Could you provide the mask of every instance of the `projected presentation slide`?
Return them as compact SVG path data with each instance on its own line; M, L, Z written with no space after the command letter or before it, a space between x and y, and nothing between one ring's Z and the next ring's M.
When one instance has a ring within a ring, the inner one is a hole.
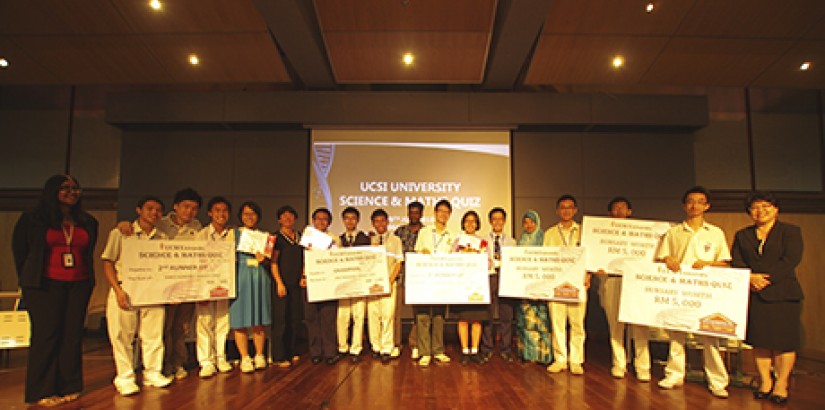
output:
M329 232L339 234L344 231L340 212L348 206L358 208L361 214L359 229L367 233L372 229L369 217L373 210L383 207L390 215L390 230L407 222L407 204L417 200L425 205L423 224L433 224L433 207L438 200L448 199L454 208L448 227L458 234L461 217L467 210L475 210L481 217L483 234L489 231L487 212L494 207L503 207L508 213L506 231L511 233L511 180L509 131L458 131L312 130L312 163L310 175L310 212L319 207L325 207L331 210L334 219Z

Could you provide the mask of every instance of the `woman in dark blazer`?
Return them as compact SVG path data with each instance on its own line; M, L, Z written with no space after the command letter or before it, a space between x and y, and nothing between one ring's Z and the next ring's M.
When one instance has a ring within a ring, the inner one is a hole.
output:
M50 407L78 399L83 386L81 345L86 311L94 284L93 255L99 226L94 217L82 210L80 198L81 189L75 178L65 175L55 175L48 179L44 187L39 205L32 211L23 213L14 228L12 244L19 284L22 290L22 299L29 313L31 324L31 338L28 359L25 392L25 401Z
M789 379L801 341L801 302L804 296L795 271L801 260L803 249L800 227L778 221L779 203L772 193L754 192L748 196L745 202L746 211L754 221L754 225L742 229L736 233L732 249L732 267L751 268L751 286L746 341L754 347L754 356L761 383L753 396L758 399L768 399L779 404L787 402ZM771 378L771 366L776 371L776 381Z

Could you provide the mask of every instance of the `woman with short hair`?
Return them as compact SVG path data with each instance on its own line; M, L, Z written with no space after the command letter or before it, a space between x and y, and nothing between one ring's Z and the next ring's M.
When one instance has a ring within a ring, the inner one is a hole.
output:
M777 404L785 404L788 400L789 379L796 357L796 351L801 347L801 305L803 293L796 276L796 268L802 259L803 243L800 227L776 220L779 213L779 202L773 194L766 192L753 192L746 198L745 209L755 223L736 232L732 250L732 266L751 269L751 289L747 325L746 342L753 346L754 359L761 383L754 392L755 399L768 399ZM777 376L774 380L771 375L772 366Z

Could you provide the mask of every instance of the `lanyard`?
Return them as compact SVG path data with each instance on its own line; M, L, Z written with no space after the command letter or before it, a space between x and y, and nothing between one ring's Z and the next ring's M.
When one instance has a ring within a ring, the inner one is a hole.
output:
M441 235L439 239L436 241L437 232L434 227L433 234L433 240L434 246L433 253L437 253L438 247L442 240L443 240L447 233L446 228L445 230Z
M61 224L61 228L63 232L64 238L66 242L67 247L71 248L72 239L73 239L74 228L74 224L69 224L69 230L67 233L65 226Z
M570 246L569 244L572 240L575 227L571 227L570 232L570 233L566 239L565 237L562 230L561 225L559 225L558 228L559 235L560 235L564 245L566 247Z

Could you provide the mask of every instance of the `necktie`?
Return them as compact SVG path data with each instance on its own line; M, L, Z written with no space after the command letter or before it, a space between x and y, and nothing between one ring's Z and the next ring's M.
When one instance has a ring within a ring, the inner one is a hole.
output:
M500 259L501 255L500 235L496 235L495 237L494 244L494 254L496 259Z
M379 245L383 245L383 235L379 235Z
M351 234L349 235L348 236L348 245L352 245L354 242L354 238L352 234Z

